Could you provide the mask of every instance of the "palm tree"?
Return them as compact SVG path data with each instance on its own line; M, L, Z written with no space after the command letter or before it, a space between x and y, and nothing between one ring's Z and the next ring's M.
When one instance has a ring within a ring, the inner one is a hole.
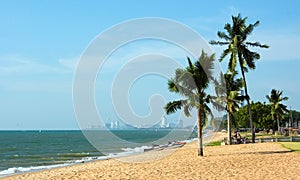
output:
M247 101L248 110L249 116L252 135L252 143L256 142L255 141L255 135L252 117L252 114L250 106L250 98L248 92L245 74L245 72L248 72L248 68L250 69L254 69L256 68L255 64L255 60L260 59L260 55L256 52L248 50L248 46L264 48L268 48L268 45L263 45L258 42L248 42L247 37L252 33L253 29L259 25L259 21L257 21L253 24L246 25L247 17L243 19L239 13L238 16L232 16L233 25L229 24L230 23L225 24L224 29L228 32L220 32L219 30L217 34L220 39L226 40L224 41L210 41L210 44L217 45L227 45L228 47L223 52L219 60L222 61L224 60L226 56L230 55L228 67L228 71L234 72L238 62L239 64L243 80L245 92L245 97Z
M278 131L280 130L280 122L284 115L284 112L289 112L289 111L285 105L281 104L282 101L284 101L288 100L288 97L282 97L282 95L283 91L279 91L279 90L272 89L271 92L271 94L266 96L267 100L268 99L271 106L271 110L272 120L275 121L275 117L276 115Z
M229 144L232 144L231 133L231 117L233 117L233 113L237 111L239 109L239 105L241 101L243 98L240 94L241 89L243 85L243 81L241 78L237 79L235 79L237 72L235 71L232 73L229 72L224 75L221 72L220 76L220 80L218 81L216 80L214 81L215 85L215 89L217 96L217 98L213 100L214 107L217 107L217 110L225 110L227 111L228 141Z
M186 116L189 117L191 116L190 112L193 108L197 108L198 139L198 143L199 147L198 152L198 156L203 156L203 146L202 131L207 119L208 115L212 113L208 105L211 101L211 97L204 91L208 88L210 82L213 78L212 75L212 71L214 68L214 54L209 56L203 51L198 60L193 64L188 57L188 66L184 69L176 69L175 73L175 77L171 78L168 82L168 87L171 92L177 93L181 95L184 99L178 100L173 101L166 104L165 109L167 114L173 113L182 108Z

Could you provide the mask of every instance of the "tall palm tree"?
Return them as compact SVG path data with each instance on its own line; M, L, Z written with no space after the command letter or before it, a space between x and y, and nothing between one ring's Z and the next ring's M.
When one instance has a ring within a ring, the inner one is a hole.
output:
M205 91L208 87L210 82L213 78L212 73L213 68L214 70L214 54L209 56L203 51L198 60L193 64L188 57L188 66L184 69L176 69L175 73L175 77L171 78L168 82L168 87L171 92L177 93L181 95L184 99L178 100L173 101L166 104L165 109L167 114L170 114L182 108L186 116L189 117L191 116L190 112L193 108L197 108L198 145L199 145L198 152L198 156L203 156L203 146L202 131L207 119L208 115L212 113L208 105L211 100L210 96Z
M259 21L257 21L253 24L246 25L247 17L243 19L239 13L238 16L232 16L232 25L228 23L223 27L227 32L222 32L218 31L217 36L225 41L210 41L210 44L217 45L227 45L227 49L224 50L219 60L222 61L228 56L230 55L228 66L228 71L234 72L238 62L240 67L241 72L244 83L245 95L247 102L249 116L252 135L252 143L256 142L255 141L255 135L252 117L252 114L250 106L250 98L248 92L245 74L245 72L248 72L248 68L250 69L254 69L256 68L255 64L255 60L260 59L260 55L257 52L251 51L248 48L249 46L262 48L268 48L268 45L264 45L258 42L248 42L247 37L252 33L253 29L259 25Z
M280 122L283 117L285 112L289 112L289 111L286 106L282 104L282 101L284 101L288 100L288 97L282 97L282 95L283 91L279 91L279 90L272 89L271 92L271 94L266 96L267 100L268 99L271 106L271 110L272 120L275 121L275 117L276 115L278 131L280 130Z
M243 96L240 95L240 92L243 85L243 81L241 78L237 79L235 79L237 72L235 71L232 73L229 72L224 75L221 72L219 81L216 80L214 81L215 85L215 89L217 96L213 101L214 107L217 107L217 110L225 110L227 111L228 141L229 144L232 144L231 133L231 117L233 117L233 113L237 111L239 108L240 101L243 100Z

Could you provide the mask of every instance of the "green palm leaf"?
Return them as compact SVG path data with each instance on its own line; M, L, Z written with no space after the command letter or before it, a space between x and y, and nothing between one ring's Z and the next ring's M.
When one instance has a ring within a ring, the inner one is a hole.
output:
M282 104L282 101L284 101L288 100L288 97L282 97L282 95L283 91L279 91L279 90L272 89L270 95L267 95L266 98L267 98L269 102L271 107L271 112L272 118L275 122L275 116L276 118L278 129L279 131L280 126L280 122L286 112L290 112L289 111L286 106Z
M232 72L236 71L237 64L239 64L243 81L245 92L245 97L247 101L249 115L250 123L252 134L252 143L255 139L254 127L253 126L252 114L250 106L250 98L248 94L248 90L245 75L248 71L248 69L254 69L256 68L255 64L255 60L260 59L260 55L257 53L248 49L248 46L255 47L263 48L267 48L270 46L256 42L248 42L247 39L249 35L251 35L255 27L259 26L259 21L257 21L253 24L246 24L247 18L248 17L242 18L241 13L236 16L232 16L232 24L226 23L224 27L225 32L217 32L218 37L225 41L209 41L213 45L227 45L227 48L223 52L220 58L221 61L228 57L228 72Z
M213 80L214 58L214 54L210 55L210 56L202 50L202 54L194 64L188 56L187 58L188 62L188 66L184 69L178 68L175 72L175 76L168 81L168 87L170 91L179 94L186 99L182 100L177 100L169 102L164 107L167 114L170 114L182 109L187 117L191 117L191 110L194 108L198 110L198 139L202 142L202 130L206 122L208 115L212 115L211 111L208 105L211 101L212 97L205 93L205 91L208 87L211 80ZM203 148L201 143L199 143L199 150L198 155L203 155Z

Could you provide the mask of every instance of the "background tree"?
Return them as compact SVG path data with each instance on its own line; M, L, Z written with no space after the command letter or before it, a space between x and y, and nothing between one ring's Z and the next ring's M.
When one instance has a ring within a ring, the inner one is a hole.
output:
M290 124L291 122L291 127L293 127L298 128L300 124L299 122L300 120L300 112L299 112L295 110L290 110L290 112L288 113L286 113L284 118L287 122L291 121Z
M203 156L203 142L202 131L206 121L208 115L212 113L208 105L211 100L210 96L205 92L209 85L210 81L213 77L212 76L212 71L214 67L214 55L208 56L203 50L202 53L198 60L193 64L188 57L188 66L184 69L176 69L175 73L175 77L170 79L168 82L168 87L171 92L177 93L181 95L184 99L173 101L166 104L165 109L167 114L173 113L178 110L182 108L186 116L190 117L191 115L190 111L194 108L197 109L197 114L198 122L197 120L198 128L198 146L199 144L198 152L198 156Z
M241 72L244 83L245 94L247 102L251 129L252 133L252 142L255 143L255 135L252 117L252 114L250 106L250 99L247 87L245 72L248 72L248 68L252 69L256 68L254 60L260 59L260 55L257 52L251 51L247 48L250 46L264 48L268 48L269 46L260 44L259 42L248 42L247 40L248 36L252 33L253 29L259 25L259 21L257 21L253 24L246 25L247 17L243 19L239 13L238 16L232 16L232 25L228 23L223 27L227 32L222 32L218 31L217 36L225 41L210 41L211 44L216 45L227 45L227 49L224 50L220 58L220 61L224 61L225 57L230 56L228 66L228 71L234 72L238 63L240 67Z
M284 101L288 100L288 97L282 97L282 95L283 91L279 91L279 90L272 89L271 92L271 94L266 96L271 106L271 112L272 118L275 122L275 117L276 115L277 125L277 130L280 131L280 122L281 120L284 116L285 112L289 112L286 106L282 104L282 101Z
M272 119L271 115L270 111L271 113L270 105L264 104L260 103L262 102L256 102L251 108L254 115L253 118L254 120L255 118L254 123L255 127L256 127L259 129L275 129L276 125Z
M251 110L253 114L253 122L256 128L259 129L270 129L276 127L276 123L272 120L271 114L271 110L270 105L267 105L260 102L252 102L251 105ZM248 110L246 106L239 109L239 111L233 113L237 124L237 128L250 128Z
M243 82L241 78L239 79L235 79L235 77L237 73L235 70L233 73L227 72L224 76L221 72L219 81L216 80L214 81L215 85L215 89L217 96L217 97L214 101L214 107L217 107L218 110L223 110L225 109L227 113L227 119L228 139L228 143L232 145L231 134L231 124L232 124L231 120L233 116L233 113L237 111L239 109L239 105L242 99L243 99L241 95L240 96L240 91L243 85Z

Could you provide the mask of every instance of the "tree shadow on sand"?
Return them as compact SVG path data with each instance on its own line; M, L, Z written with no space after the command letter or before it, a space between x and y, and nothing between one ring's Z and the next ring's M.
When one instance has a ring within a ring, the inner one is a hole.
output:
M270 154L282 154L291 153L294 151L292 150L283 150L279 151L268 151L252 152L238 152L222 154L208 155L209 156L221 156L236 155L243 155L258 154L263 154L261 155Z

